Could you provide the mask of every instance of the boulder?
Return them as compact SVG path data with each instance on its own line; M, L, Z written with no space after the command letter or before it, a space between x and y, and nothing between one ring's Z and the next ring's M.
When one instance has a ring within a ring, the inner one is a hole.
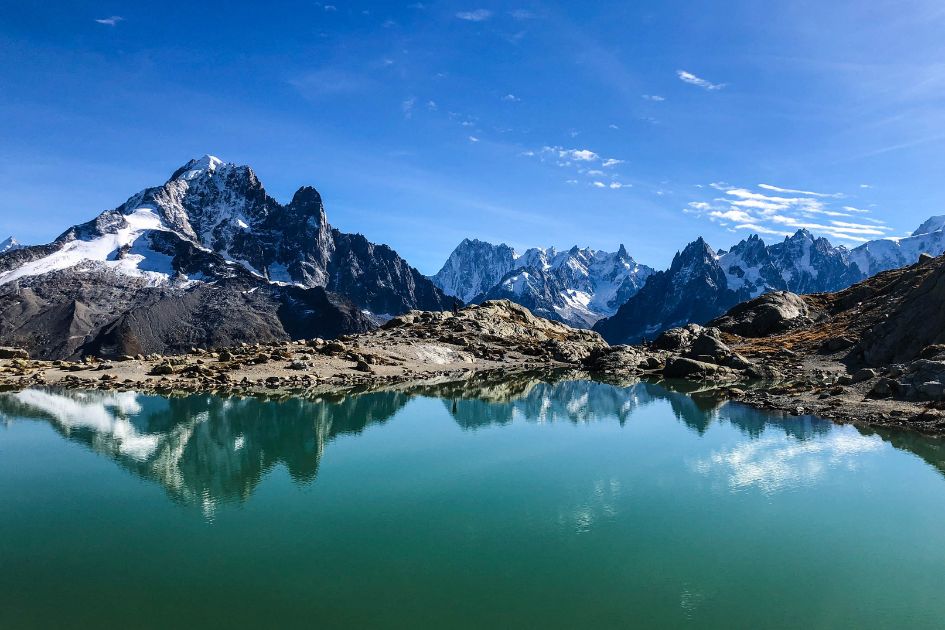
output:
M716 365L683 357L677 357L669 360L663 370L663 376L669 378L676 378L699 377L715 374L720 371L720 367Z
M691 343L703 330L702 326L695 324L689 324L684 327L672 328L665 331L656 337L651 346L657 350L682 351L688 348Z
M699 361L706 362L741 370L751 367L752 363L728 347L720 338L718 329L712 328L706 328L691 344L689 349L683 356Z
M773 291L735 306L724 315L711 321L709 325L718 328L724 332L745 337L760 337L784 332L800 324L810 322L812 318L812 312L806 301L799 295L785 291Z
M618 345L592 353L584 362L587 369L596 372L631 372L642 368L647 361L638 350L630 346Z
M878 372L871 368L861 368L855 372L852 376L852 382L857 383L872 379L878 376Z

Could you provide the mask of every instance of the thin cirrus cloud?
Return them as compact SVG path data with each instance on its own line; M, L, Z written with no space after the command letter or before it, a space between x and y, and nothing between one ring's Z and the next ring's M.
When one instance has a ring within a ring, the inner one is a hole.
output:
M633 185L618 180L619 175L611 170L606 172L600 168L608 168L623 164L623 160L612 158L603 158L596 152L589 149L576 149L559 146L544 146L538 151L525 151L520 154L527 157L538 157L541 161L552 160L557 166L573 169L576 173L585 177L588 184L594 188L609 189L615 189L629 188ZM574 183L578 180L567 180L567 183ZM603 181L607 178L611 181Z
M109 26L116 26L120 22L124 20L124 18L116 15L105 18L95 19L95 22L101 24Z
M821 193L809 191L787 188L785 188L763 183L764 184L758 184L758 187L763 189L781 193L791 193L825 198L830 197L839 198L843 196L841 193Z
M761 191L714 182L708 187L724 194L709 201L704 200L689 202L683 212L703 217L732 231L748 231L764 235L788 236L799 230L805 229L815 233L853 244L879 238L887 238L892 230L882 220L861 216L869 211L847 205L833 206L831 200L844 198L841 193L823 193L764 184L755 187Z
M662 102L666 100L665 97L658 95L643 94L641 97L646 100L653 102Z
M677 77L682 81L689 84L697 86L710 91L715 91L720 90L727 85L723 83L713 83L690 72L683 70L677 70Z
M491 11L484 9L477 9L470 11L463 11L456 13L456 17L462 20L476 22L481 22L489 19L493 15Z

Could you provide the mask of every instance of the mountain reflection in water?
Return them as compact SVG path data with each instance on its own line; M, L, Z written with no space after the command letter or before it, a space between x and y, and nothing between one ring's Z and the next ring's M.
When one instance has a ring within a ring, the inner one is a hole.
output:
M311 483L316 477L326 444L338 435L359 433L369 426L387 422L416 397L439 397L460 428L470 430L516 422L553 423L628 422L636 411L659 402L668 404L676 418L701 437L714 422L727 422L751 438L734 449L713 454L691 465L705 475L720 469L733 489L754 485L770 492L786 484L815 479L823 472L819 460L807 459L802 466L792 466L792 460L823 452L833 459L880 444L873 440L823 439L836 427L831 422L811 417L786 417L763 413L742 405L721 403L711 392L678 392L656 383L636 382L620 385L580 380L549 381L535 376L494 383L462 383L307 399L223 398L206 394L168 398L138 393L31 389L0 395L0 417L46 419L63 437L80 442L138 475L159 482L174 500L211 510L219 503L245 501L270 469L282 463L296 483ZM876 435L900 449L911 451L945 474L945 452L942 442L909 433L862 429L861 436ZM763 436L773 428L792 440L788 445Z

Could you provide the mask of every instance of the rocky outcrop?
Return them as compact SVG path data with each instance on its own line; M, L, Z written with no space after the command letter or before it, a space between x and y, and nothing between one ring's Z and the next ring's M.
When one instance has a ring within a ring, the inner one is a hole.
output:
M384 331L397 331L398 335L431 338L467 348L474 353L478 349L486 350L489 355L501 355L512 350L527 356L569 364L579 364L608 345L598 334L588 330L572 328L564 324L535 316L526 308L507 300L486 301L480 305L462 309L455 315L451 313L411 312L393 319L383 326Z
M709 325L717 328L724 332L739 335L743 337L761 337L786 331L812 322L814 314L805 300L799 295L784 291L774 291L735 306L724 315L711 321Z

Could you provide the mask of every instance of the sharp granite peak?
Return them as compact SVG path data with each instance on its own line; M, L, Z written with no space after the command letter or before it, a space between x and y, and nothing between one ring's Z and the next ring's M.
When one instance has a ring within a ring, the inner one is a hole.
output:
M909 237L869 241L851 250L841 246L834 246L825 238L817 238L804 228L778 243L767 246L757 234L741 241L728 250L715 252L701 237L676 254L670 269L653 274L642 289L625 302L613 316L598 322L593 328L612 343L633 343L652 338L664 330L689 323L705 323L739 303L771 291L787 291L804 294L839 291L878 273L915 264L923 253L937 256L945 252L945 216L930 218Z
M22 245L13 237L11 236L0 242L0 254L16 250L22 248Z
M601 318L611 315L641 287L654 270L636 262L622 244L615 253L576 247L560 251L553 248L531 248L520 254L504 243L496 245L478 240L464 239L451 254L441 270L431 278L444 292L466 302L479 303L487 300L506 299L527 307L538 315L582 328L588 328Z
M146 189L88 222L69 228L49 245L25 247L0 254L0 341L22 346L41 356L66 357L94 353L161 352L246 341L335 335L366 330L383 319L412 309L443 310L453 301L389 247L371 243L363 235L342 233L329 225L320 194L312 187L302 186L285 206L270 197L252 169L205 155L178 168L163 185Z

